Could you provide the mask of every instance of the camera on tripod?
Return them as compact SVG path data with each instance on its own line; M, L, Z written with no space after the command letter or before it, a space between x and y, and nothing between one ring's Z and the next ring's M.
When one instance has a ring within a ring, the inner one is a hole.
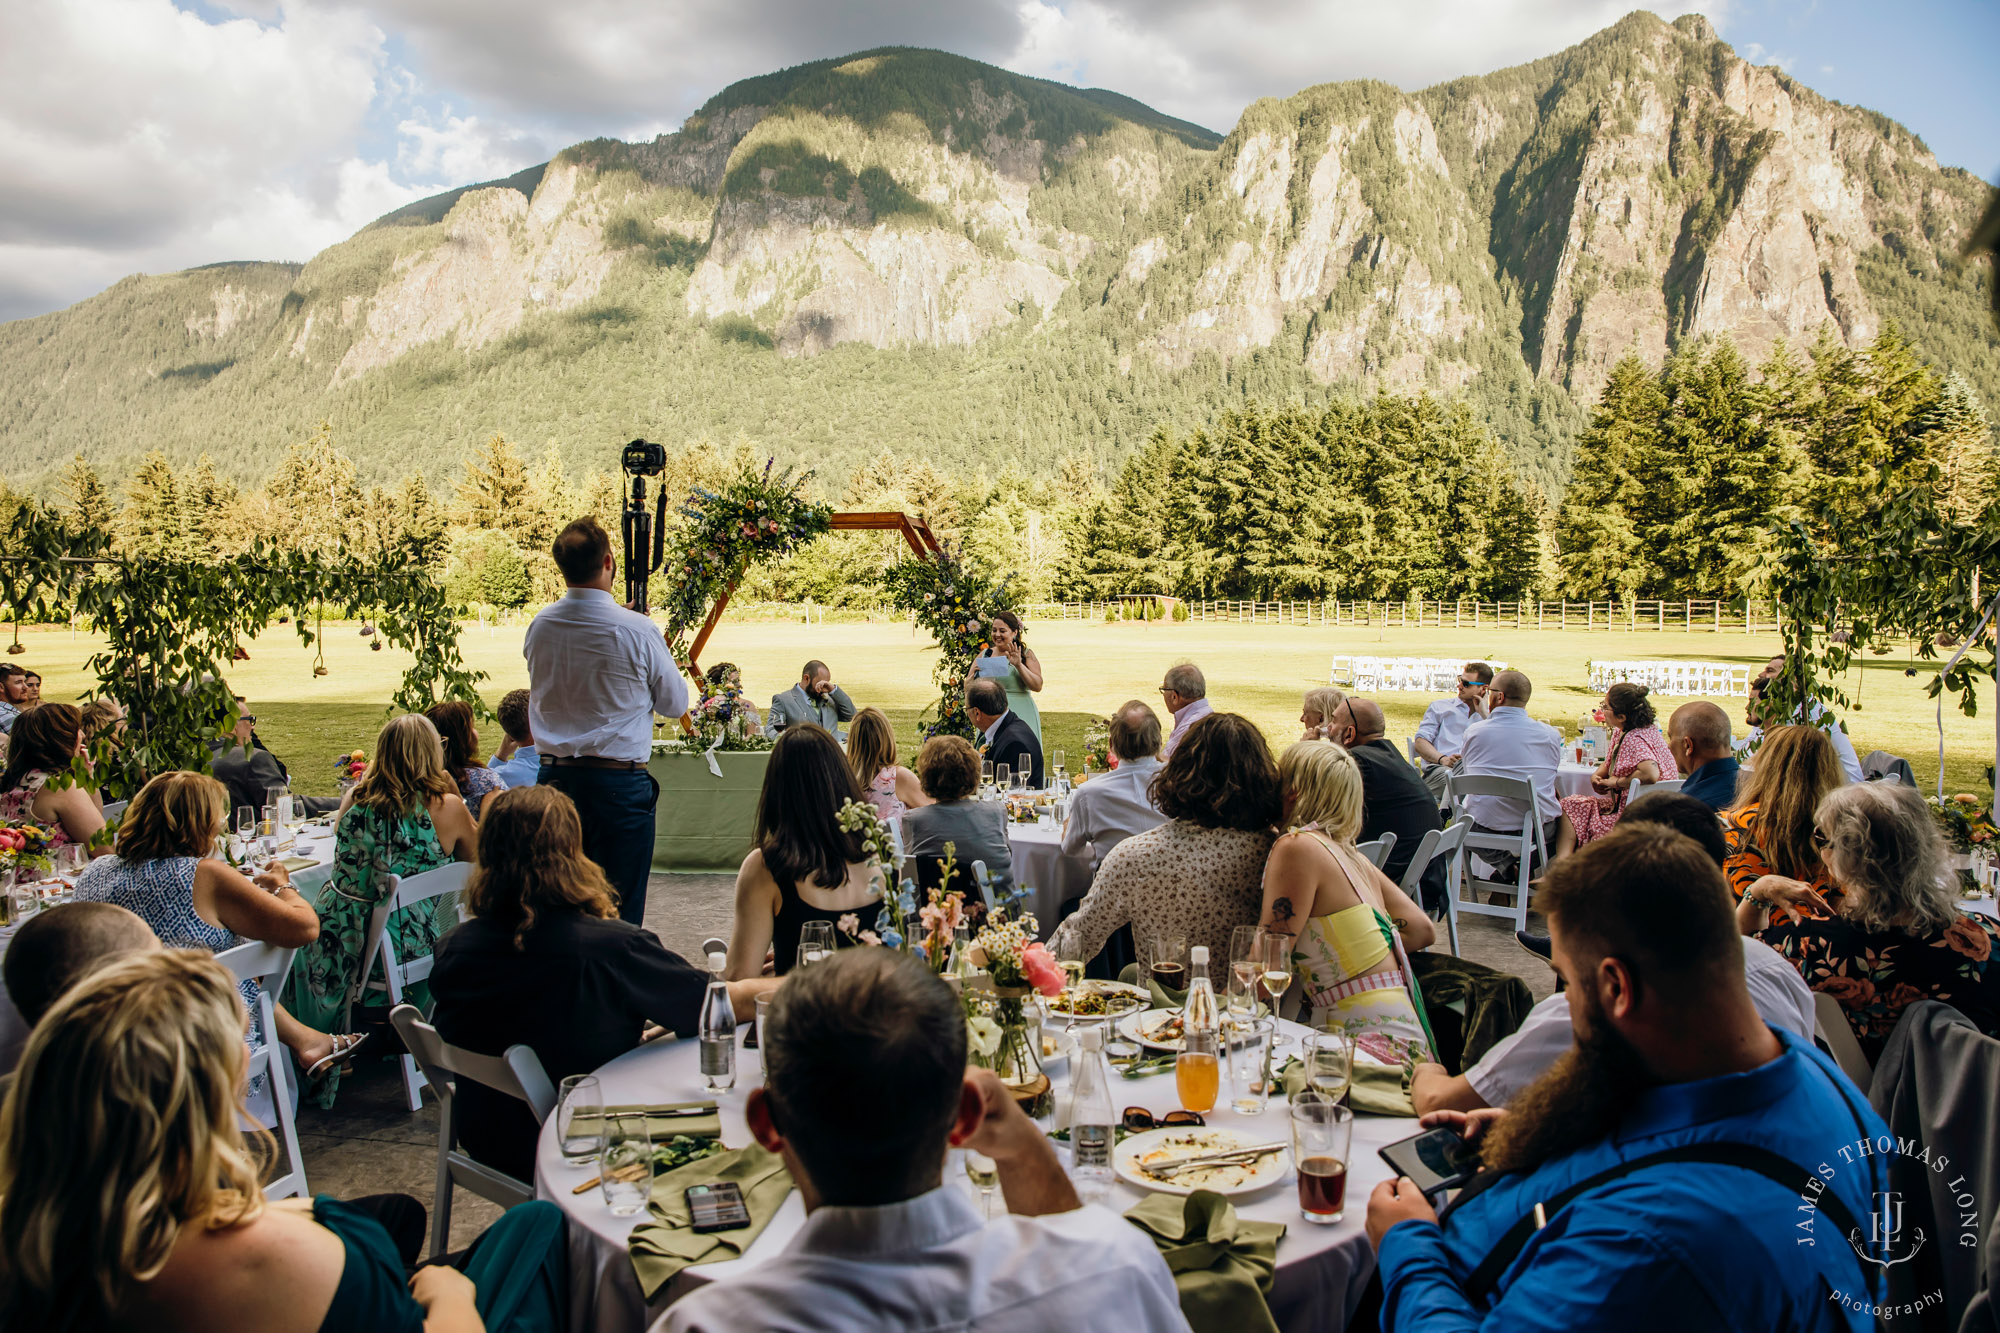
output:
M631 478L631 492L624 506L622 526L625 554L625 577L628 606L644 615L647 611L647 586L650 575L659 569L664 555L666 492L663 485L651 513L646 507L645 478L662 474L668 459L663 445L635 438L622 450L621 467Z

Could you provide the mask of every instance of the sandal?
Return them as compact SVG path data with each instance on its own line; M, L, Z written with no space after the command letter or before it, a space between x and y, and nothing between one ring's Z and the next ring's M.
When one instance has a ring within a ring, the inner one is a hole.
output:
M364 1033L333 1034L333 1051L304 1070L304 1078L308 1084L316 1084L321 1081L338 1066L341 1074L351 1073L351 1066L346 1063L356 1051L368 1041L370 1034Z

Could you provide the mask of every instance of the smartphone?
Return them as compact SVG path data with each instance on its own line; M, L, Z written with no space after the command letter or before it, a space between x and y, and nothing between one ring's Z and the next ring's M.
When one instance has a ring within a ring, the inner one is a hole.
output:
M1379 1156L1398 1176L1411 1178L1426 1195L1462 1186L1479 1169L1478 1153L1455 1129L1437 1128L1386 1146L1379 1150Z
M691 1217L691 1230L696 1233L707 1233L747 1227L752 1221L739 1186L730 1181L690 1187L684 1193Z

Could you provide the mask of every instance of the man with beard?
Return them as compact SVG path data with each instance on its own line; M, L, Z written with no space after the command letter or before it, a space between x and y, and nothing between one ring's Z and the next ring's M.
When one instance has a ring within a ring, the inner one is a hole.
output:
M1888 1185L1884 1158L1856 1144L1888 1133L1863 1096L1810 1044L1765 1024L1749 996L1723 874L1693 840L1661 825L1621 825L1550 869L1538 899L1551 920L1554 965L1569 984L1576 1046L1504 1111L1434 1112L1422 1124L1457 1129L1481 1148L1483 1170L1439 1216L1411 1179L1383 1182L1370 1199L1366 1229L1378 1252L1384 1331L1459 1329L1778 1330L1872 1330L1883 1269L1858 1258L1848 1232L1867 1238L1873 1201Z

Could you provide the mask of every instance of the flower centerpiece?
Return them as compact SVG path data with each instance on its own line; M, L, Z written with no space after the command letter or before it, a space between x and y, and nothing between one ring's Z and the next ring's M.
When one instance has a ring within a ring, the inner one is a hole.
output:
M366 770L367 758L364 751L358 750L338 755L332 761L340 794L344 796L356 786Z
M1084 740L1084 768L1086 773L1097 771L1107 771L1116 766L1110 750L1110 718L1093 718L1086 730Z
M690 671L691 678L705 685L704 693L690 711L692 730L690 748L731 752L769 751L774 745L754 723L754 708L741 686L740 673L731 667L711 680Z
M1045 1114L1052 1100L1052 1085L1041 1067L1039 1023L1030 1018L1026 1002L1032 994L1052 997L1061 993L1065 980L1060 966L1044 946L1034 940L1039 925L1031 913L1010 919L997 910L973 939L972 961L985 969L992 982L992 1011L968 1013L968 1042L974 1062L993 1070L1032 1117Z
M936 716L925 729L925 736L955 735L974 740L977 735L964 705L964 687L979 654L987 645L994 611L1019 609L1006 578L996 582L964 562L961 552L948 542L929 558L911 557L898 562L884 573L884 590L891 605L907 613L930 634L941 652L933 673L940 690Z
M1928 801L1933 819L1954 854L1953 862L1962 882L1977 881L1979 867L1974 863L1983 862L2000 852L2000 828L1993 820L1989 801L1969 793L1962 792L1948 797L1932 798Z
M39 878L46 876L52 870L49 854L50 838L45 827L31 821L0 823L0 872L12 872Z

